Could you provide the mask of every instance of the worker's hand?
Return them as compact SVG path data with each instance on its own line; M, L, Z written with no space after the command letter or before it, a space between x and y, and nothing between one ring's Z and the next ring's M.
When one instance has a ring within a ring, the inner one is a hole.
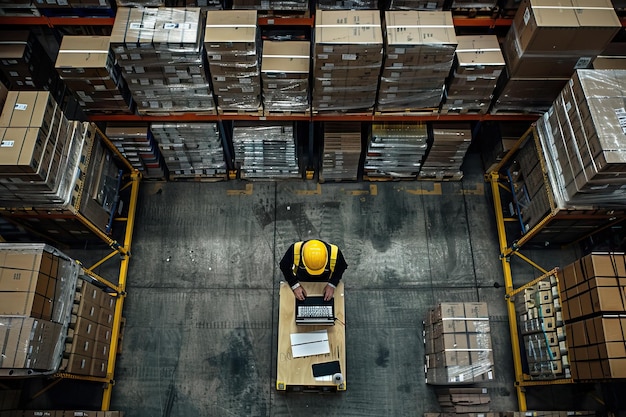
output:
M293 290L293 292L295 296L298 300L303 301L306 297L306 292L302 286L300 286Z
M327 301L331 300L333 298L335 289L330 285L326 285L325 289L324 290L324 300Z

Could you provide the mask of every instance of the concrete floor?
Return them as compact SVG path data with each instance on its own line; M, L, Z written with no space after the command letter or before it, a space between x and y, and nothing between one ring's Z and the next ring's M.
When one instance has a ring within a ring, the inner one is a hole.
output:
M126 410L126 417L161 416L283 416L302 415L353 416L420 416L423 412L439 411L433 387L424 384L422 322L428 309L443 301L488 301L495 358L495 381L486 385L492 394L492 410L517 410L511 361L511 349L502 288L492 285L502 281L492 209L482 189L482 177L479 173L460 182L330 183L318 185L312 182L142 183L124 313L127 321L122 355L118 359L111 409ZM333 395L281 393L275 391L279 269L278 261L292 242L317 236L341 246L349 266L344 276L346 300L347 391Z
M424 384L422 322L428 309L443 301L483 301L488 303L495 362L495 381L483 384L491 394L491 411L513 411L518 409L504 296L503 279L489 190L484 187L480 166L468 158L463 182L383 182L379 183L251 182L196 183L146 182L141 184L124 311L126 322L122 351L117 362L111 409L126 411L126 417L331 416L418 416L439 410L433 387ZM340 245L350 266L344 275L346 302L347 391L335 394L279 393L275 390L278 310L279 260L291 242L316 236ZM625 383L612 385L540 386L526 391L528 410L604 410L603 402L617 410L625 410ZM21 385L24 408L99 409L102 386L69 379L50 388L49 381L35 379ZM582 255L576 247L565 250L524 248L523 253L546 269L565 265ZM540 275L539 271L514 256L511 260L515 287ZM86 248L68 253L88 266L111 250ZM96 272L114 282L118 266L114 260L97 267Z

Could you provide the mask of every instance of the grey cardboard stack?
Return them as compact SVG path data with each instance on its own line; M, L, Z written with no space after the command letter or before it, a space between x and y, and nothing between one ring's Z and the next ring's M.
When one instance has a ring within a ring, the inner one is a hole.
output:
M441 303L435 308L430 309L426 316L425 327L426 384L441 385L471 384L493 380L493 359L487 303L475 302L477 303Z
M319 10L316 15L313 72L314 77L313 98L313 112L334 111L344 112L355 111L363 111L372 112L375 104L379 74L383 58L383 43L380 16L378 10L361 10L327 11Z
M482 413L490 411L490 397L487 388L472 388L451 387L447 388L441 388L436 390L438 401L443 412L459 414L466 413Z
M518 9L503 45L507 66L507 75L494 106L494 110L543 112L547 110L576 69L589 68L594 59L602 52L622 27L610 0L523 0Z
M546 186L542 166L536 145L534 141L528 141L518 152L515 160L517 165L514 165L512 172L512 177L517 200L520 204L521 208L521 216L524 223L525 227L531 228L541 221L551 209L549 194L552 190Z
M240 173L241 179L300 179L302 176L299 168L293 123L277 123L267 124L236 122L233 131L233 143L235 154L235 162Z
M438 108L441 102L445 82L452 66L457 42L451 12L389 11L385 13L385 58L380 83L377 106L377 111L408 111L432 108Z
M426 125L417 123L373 123L371 127L371 134L364 164L364 176L369 179L380 178L391 178L416 179L419 172L424 155L427 149L427 141L428 137Z
M375 0L317 0L317 9L322 10L357 10L376 9L378 6L378 2Z
M425 0L390 0L389 10L411 10L434 11L440 11L444 9L445 0L437 0L433 1Z
M442 106L442 113L473 113L484 114L488 112L496 85L505 65L498 40L495 35L479 35L477 36L457 36L458 45L456 51L456 61L452 78L446 92L445 102Z
M263 42L263 50L261 72L262 77L264 110L269 113L274 112L288 112L305 113L309 111L309 81L310 41L267 41Z
M515 297L515 303L517 318L517 325L523 347L521 351L525 358L526 373L534 380L550 380L570 377L569 359L565 339L565 332L564 317L561 310L562 300L559 293L558 281L556 275L548 275L543 279L527 287Z
M359 122L342 122L332 123L326 122L324 125L324 138L321 169L320 168L319 179L325 181L358 180L358 169L361 152L361 126Z
M0 417L124 417L124 412L120 411L108 411L62 410L34 409L36 410L28 410L0 411Z
M460 180L463 176L461 166L472 139L472 133L470 124L460 123L434 123L432 126L432 136L433 142L422 165L422 169L419 174L419 179L428 180L435 179Z
M90 278L83 275L83 279L78 280L72 308L72 314L63 353L64 358L61 363L60 369L66 372L78 375L101 377L106 377L116 303L116 298L108 294L99 287L89 282Z
M248 9L270 11L309 11L309 3L305 0L233 0L232 9Z
M65 35L62 40L55 64L58 73L69 90L73 92L84 112L104 112L127 113L131 112L129 105L130 98L128 89L118 67L114 63L115 58L110 48L110 36L71 36Z
M204 43L214 90L219 111L252 112L260 111L261 106L260 62L258 52L258 41L257 14L256 10L225 10L223 11L208 11L204 39Z
M603 206L626 203L626 140L624 134L624 100L626 96L626 70L578 70L563 90L548 112L539 120L538 129L543 151L548 162L548 174L557 199L567 205L584 204Z
M622 253L591 253L558 271L561 287L563 319L566 323L565 328L567 347L570 357L572 377L576 380L600 380L626 377L626 299L624 295L626 290L626 256Z
M110 42L116 58L140 114L168 114L174 112L191 112L209 114L215 114L215 106L210 90L210 85L205 73L202 54L201 24L201 12L199 8L118 8Z
M70 316L74 291L80 267L71 259L56 249L44 244L25 244L4 243L0 245L0 374L21 377L33 373L51 373L56 371L60 365L63 348L63 342Z
M161 153L165 161L171 179L202 178L225 179L226 173L226 167L222 142L220 138L218 127L216 123L152 123L149 130L158 144Z
M53 92L58 80L51 60L41 44L32 32L24 31L1 31L0 36L0 71L8 83L8 87L13 90L29 91L46 89Z
M106 130L106 135L133 167L142 173L142 177L146 179L165 179L165 168L158 145L154 137L145 126L123 126L108 124Z
M77 155L82 147L82 130L78 123L68 121L60 107L48 91L10 91L0 116L0 138L3 144L3 150L0 160L0 201L4 204L14 207L37 204L62 204L66 202L78 161Z

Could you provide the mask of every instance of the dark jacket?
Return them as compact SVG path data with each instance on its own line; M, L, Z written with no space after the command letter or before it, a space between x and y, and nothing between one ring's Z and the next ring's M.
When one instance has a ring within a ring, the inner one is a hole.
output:
M280 267L285 279L291 287L301 281L313 281L322 282L327 281L335 286L338 284L341 279L344 272L348 266L342 253L341 250L338 250L337 259L332 277L329 267L331 248L329 244L325 242L322 242L326 245L328 256L327 264L323 273L317 276L310 275L306 270L303 264L301 255L299 266L296 275L293 274L294 256L294 243L288 249L280 262ZM303 243L302 248L305 247Z

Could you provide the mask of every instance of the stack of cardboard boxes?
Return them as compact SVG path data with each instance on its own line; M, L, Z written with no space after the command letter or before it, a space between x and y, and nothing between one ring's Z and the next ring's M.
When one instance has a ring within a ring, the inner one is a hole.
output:
M33 32L25 31L1 31L0 36L0 71L8 83L8 87L13 90L29 91L46 89L55 93L60 87L53 63L43 47Z
M428 136L426 124L408 123L372 123L370 138L364 164L364 178L370 179L381 178L391 178L416 179L420 169L424 155L427 149L427 142Z
M445 82L452 66L457 42L451 12L389 11L385 13L385 56L378 96L377 111L411 111L423 109L438 109L441 102Z
M110 41L116 59L122 70L122 74L131 92L139 114L168 114L172 112L191 112L209 114L215 114L215 106L203 63L201 31L201 8L119 8L115 20Z
M115 125L108 123L106 129L106 135L134 168L141 172L143 178L148 179L165 179L165 168L158 145L152 134L150 134L147 127L133 126L123 126Z
M422 169L419 174L419 179L428 180L436 179L443 180L460 180L463 176L461 166L472 139L472 135L471 126L466 123L433 123L432 128L432 144L422 165Z
M43 203L52 204L65 202L72 177L77 161L75 154L80 151L82 144L77 123L68 121L57 103L49 92L25 91L10 91L0 116L0 137L3 151L0 160L0 200L7 204L13 205Z
M550 275L536 283L525 288L516 299L516 309L518 316L518 327L528 368L527 373L532 379L554 379L570 377L569 361L565 339L565 330L561 308L561 301L556 275Z
M489 394L487 388L479 388L452 387L448 388L442 388L436 390L438 400L442 412L458 414L473 413L482 413L490 411L490 405L491 399Z
M626 139L624 135L624 100L626 96L626 70L578 70L563 90L548 112L543 117L538 124L542 147L549 156L548 161L555 188L566 204L590 204L601 206L626 202Z
M110 36L71 36L65 35L62 40L55 64L55 68L68 89L72 91L83 111L99 113L104 112L128 113L132 111L130 104L130 93L121 75L119 67L115 65L113 53L110 49Z
M434 1L426 0L389 0L389 10L411 10L434 11L440 11L444 9L445 0L432 0Z
M78 375L101 377L106 377L112 333L113 320L116 302L116 298L110 295L97 286L87 281L88 277L78 280L67 337L64 346L63 359L60 367L62 371Z
M379 3L375 0L316 0L317 9L322 10L356 10L377 9Z
M217 123L151 123L150 128L150 133L158 144L159 148L169 172L170 179L201 178L225 179L226 173L226 166L223 147L218 128Z
M361 124L357 122L331 123L324 123L324 137L321 167L319 175L321 181L358 180L358 175L359 161L361 153Z
M313 66L314 83L313 92L313 112L338 111L342 112L353 111L366 111L371 113L375 105L379 75L383 58L383 42L380 17L378 10L355 10L329 11L319 10L316 14L315 36Z
M429 310L425 320L425 328L426 380L427 384L440 385L469 384L493 380L493 358L487 303L475 302L477 303L441 303L436 307Z
M488 112L491 105L493 94L499 78L505 67L505 63L497 37L493 35L481 35L477 36L457 36L458 45L456 51L456 60L452 76L446 91L445 102L442 106L442 112L446 113L475 114L484 114Z
M450 6L452 10L475 9L482 9L487 11L495 8L498 2L497 0L453 0Z
M507 75L494 106L494 110L543 112L547 110L576 69L589 68L595 57L601 53L622 27L610 0L523 0L518 9L503 45L507 66Z
M251 9L269 11L309 11L309 4L308 0L233 0L232 9Z
M271 41L265 40L263 44L263 50L261 71L263 94L263 103L266 114L276 112L293 113L308 113L310 109L309 104L309 77L310 55L310 41Z
M558 273L561 286L563 319L566 323L566 333L573 378L579 380L626 378L626 256L622 253L592 253L566 266Z
M517 201L519 202L522 219L526 228L530 229L536 225L551 209L552 188L547 185L542 163L540 162L541 156L538 151L535 141L531 138L519 151L515 156L515 160L514 167L511 172Z
M229 112L256 112L261 109L260 63L258 51L259 47L259 35L257 25L257 10L223 10L225 11L208 11L204 39L204 45L209 64L209 69L215 94L217 99L218 110Z
M77 281L79 266L68 257L52 247L41 244L14 244L2 243L0 247L0 372L6 375L24 376L31 372L40 373L55 372L59 367L62 354L65 331L71 310L73 293Z
M235 163L242 179L297 179L301 177L296 148L296 137L293 123L288 122L268 124L237 122L233 130L233 143L235 154Z

